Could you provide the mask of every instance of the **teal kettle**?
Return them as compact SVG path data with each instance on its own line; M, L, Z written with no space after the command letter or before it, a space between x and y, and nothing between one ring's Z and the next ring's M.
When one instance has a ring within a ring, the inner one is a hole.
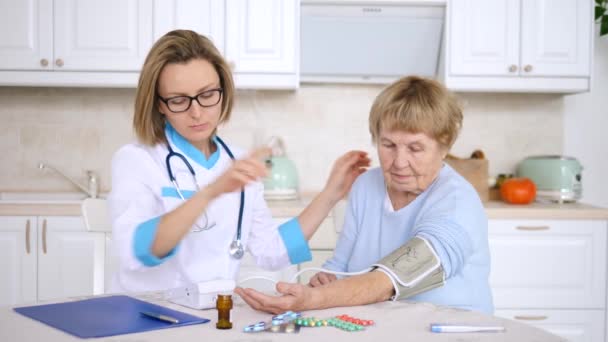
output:
M299 183L297 170L294 163L286 155L285 147L281 138L277 137L271 137L268 145L272 150L272 155L267 163L270 168L268 176L263 179L264 191L264 197L268 200L294 200L299 198Z

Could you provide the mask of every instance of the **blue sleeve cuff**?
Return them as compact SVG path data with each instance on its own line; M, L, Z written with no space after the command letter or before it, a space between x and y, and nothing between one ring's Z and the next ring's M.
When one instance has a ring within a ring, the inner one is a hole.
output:
M304 236L299 222L296 217L279 226L279 233L283 240L291 263L296 264L312 260L312 256L307 241Z
M151 247L154 240L160 219L160 217L156 217L140 224L136 229L134 239L134 252L135 256L140 262L146 266L151 267L159 265L165 261L176 253L177 247L173 248L165 257L159 258L151 253Z

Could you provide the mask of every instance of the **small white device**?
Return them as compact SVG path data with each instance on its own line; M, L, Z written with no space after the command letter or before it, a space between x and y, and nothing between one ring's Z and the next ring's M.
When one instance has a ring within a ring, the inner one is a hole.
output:
M187 286L172 289L165 291L165 298L170 302L194 309L210 309L216 307L217 294L231 294L237 285L233 279L218 279L209 281L191 284Z

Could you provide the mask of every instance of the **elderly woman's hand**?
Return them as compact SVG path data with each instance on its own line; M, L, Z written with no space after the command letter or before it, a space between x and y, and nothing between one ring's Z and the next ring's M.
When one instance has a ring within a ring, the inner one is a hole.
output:
M300 284L292 283L279 282L276 287L277 291L283 296L269 296L249 288L246 289L238 287L234 291L237 294L254 309L271 313L276 314L282 313L289 310L294 311L300 311L307 310L316 306L315 302L314 289Z
M366 152L353 150L353 151L348 152L336 160L324 189L335 202L343 198L349 191L356 178L366 170L370 165L371 160L368 157Z
M313 276L310 280L309 282L309 286L314 287L318 287L323 285L328 284L336 280L338 280L337 279L336 275L328 273L323 272L319 272Z

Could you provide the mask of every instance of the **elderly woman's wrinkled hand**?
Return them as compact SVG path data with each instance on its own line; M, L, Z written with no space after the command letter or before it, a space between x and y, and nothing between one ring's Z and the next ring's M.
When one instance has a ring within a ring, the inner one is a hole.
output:
M317 287L328 284L336 280L338 280L337 279L336 275L328 273L322 272L318 272L311 278L309 282L309 286L313 287Z
M352 185L357 177L361 174L365 172L370 165L371 161L366 152L354 150L348 152L336 160L334 164L328 180L324 190L328 192L335 201L342 199L350 190Z
M270 296L262 293L250 288L243 288L237 287L235 291L242 299L254 309L271 313L278 314L289 310L294 311L299 311L306 310L314 306L313 289L304 285L292 283L279 282L276 287L281 296Z

